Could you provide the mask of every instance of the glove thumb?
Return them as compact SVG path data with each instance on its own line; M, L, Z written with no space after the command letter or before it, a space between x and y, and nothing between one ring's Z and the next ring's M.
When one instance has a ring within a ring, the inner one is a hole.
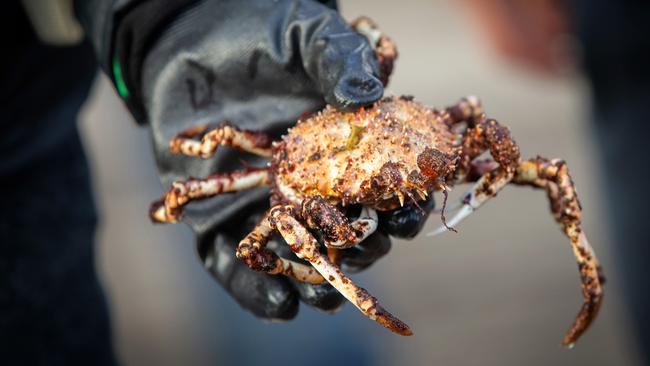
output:
M342 110L350 110L373 103L382 97L384 89L379 77L379 64L373 49L365 37L351 29L337 13L328 9L314 14L314 18L309 20L301 19L301 23L312 23L306 29L314 29L309 34L301 50L304 67L307 72L318 84L326 102Z

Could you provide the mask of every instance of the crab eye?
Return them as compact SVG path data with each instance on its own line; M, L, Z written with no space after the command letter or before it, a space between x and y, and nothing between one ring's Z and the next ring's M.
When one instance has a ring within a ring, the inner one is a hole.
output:
M426 201L422 201L418 202L419 207L414 204L412 204L389 211L382 212L378 212L379 222L379 227L386 233L395 237L409 239L414 238L420 231L424 225L430 213L435 208L435 203L433 197L429 197Z

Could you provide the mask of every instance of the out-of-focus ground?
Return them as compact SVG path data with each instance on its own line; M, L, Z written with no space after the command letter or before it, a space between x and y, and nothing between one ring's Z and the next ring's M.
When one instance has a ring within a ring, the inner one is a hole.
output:
M105 78L99 80L80 120L91 160L102 218L98 239L98 263L111 305L116 348L124 365L235 364L233 343L241 343L240 363L282 362L265 358L267 338L287 337L292 343L278 343L289 360L294 349L317 341L323 352L346 350L337 340L336 323L349 336L364 337L377 365L631 365L637 362L619 292L620 280L610 253L612 244L607 238L608 225L604 218L598 155L590 130L588 89L581 78L548 79L497 59L482 44L480 35L453 1L413 0L398 2L342 1L343 14L349 19L362 14L372 16L399 45L400 57L388 93L415 95L418 100L433 106L444 106L467 94L480 95L489 114L508 125L526 156L542 155L567 159L585 210L584 226L608 276L606 299L599 318L573 351L562 349L558 344L581 304L578 272L568 242L552 219L544 192L510 186L458 228L460 232L429 239L423 236L410 242L396 240L390 254L356 279L413 328L416 336L408 338L397 337L364 318L349 304L334 317L303 308L296 321L285 324L265 324L241 310L204 271L195 256L191 232L183 225L153 226L147 218L148 204L163 192L156 177L147 129L135 126ZM439 225L439 219L433 218L426 229ZM297 344L290 334L302 334ZM330 331L319 331L327 323Z

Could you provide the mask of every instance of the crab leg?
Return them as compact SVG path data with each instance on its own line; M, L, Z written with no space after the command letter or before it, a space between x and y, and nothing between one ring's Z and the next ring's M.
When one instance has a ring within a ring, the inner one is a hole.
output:
M584 303L573 324L564 337L562 344L571 347L584 332L595 318L601 305L603 296L602 284L605 279L601 276L599 263L581 227L582 210L572 181L565 163L561 160L550 160L540 157L524 161L518 165L514 176L510 180L503 177L498 177L498 169L481 177L465 200L465 205L448 224L455 225L488 200L509 181L514 184L531 186L546 189L551 205L551 209L556 220L561 225L564 232L570 240L580 270ZM434 235L445 231L444 226L427 235Z
M366 239L378 229L378 217L375 210L363 207L359 217L356 219L349 225L356 234L353 240L337 240L333 241L327 240L323 240L324 244L327 248L328 257L332 263L338 266L340 264L341 256L341 250L355 246Z
M498 165L496 169L484 174L477 182L463 200L463 207L444 225L427 234L428 237L440 234L459 223L492 197L496 195L514 176L520 157L519 148L511 137L507 127L500 125L496 120L484 118L467 131L463 138L461 158L457 168L449 179L456 181L464 181L469 178L468 174L479 169L481 165L489 166L488 162L477 163L475 159L485 151L489 149L492 156Z
M466 122L471 123L481 118L483 114L483 109L480 100L475 96L468 96L463 98L456 104L446 108L443 117L445 121L449 126L461 122Z
M574 322L566 334L562 342L565 346L572 347L576 341L584 332L596 317L603 300L603 292L602 285L604 281L598 260L581 226L582 209L576 193L575 187L564 161L557 159L550 160L540 157L522 162L518 167L516 175L513 181L514 184L525 185L546 189L551 205L551 209L555 218L571 242L572 248L577 261L582 283L583 305Z
M174 181L161 200L152 203L150 210L150 216L152 221L160 223L173 223L178 221L182 215L183 207L191 201L202 199L228 192L233 192L268 185L269 183L269 171L265 168L260 168L243 171L220 174L216 174L203 179L190 179L186 181Z
M358 286L335 265L329 261L328 257L320 252L318 248L318 242L304 226L296 220L291 206L274 206L270 212L270 223L282 236L299 258L306 260L321 273L324 278L363 313L368 317L390 330L401 335L412 335L412 332L408 326L380 306L375 298L364 289Z
M269 212L267 212L259 223L238 245L236 253L237 258L241 259L252 269L265 272L272 275L281 274L306 282L313 284L320 284L326 281L313 267L283 258L265 247L273 235L274 231L269 222Z
M451 219L447 220L447 225L440 226L425 236L435 236L448 231L448 227L452 227L456 226L491 198L512 180L513 176L497 169L482 176L475 184L468 194L466 194L463 200L463 205Z
M303 200L301 207L301 215L308 227L319 230L323 235L323 240L326 247L337 249L344 249L352 247L366 239L367 237L376 231L378 224L378 217L374 210L364 207L359 217L351 223L336 207L332 205L320 196L313 196Z
M219 145L232 147L261 156L270 157L272 140L267 134L257 131L244 130L225 122L208 131L208 125L194 126L183 131L174 137L170 142L170 149L173 153L182 154L204 158L208 158L214 155ZM199 136L202 136L199 142L195 138Z
M477 159L472 161L470 169L466 175L457 179L455 183L475 182L481 178L484 175L498 168L498 164L492 160L481 160ZM446 209L450 211L457 211L461 209L465 202L465 199L452 203L447 205ZM436 208L431 212L438 213L443 213L443 210L440 208ZM447 224L449 225L449 221Z
M346 242L341 241L333 242L325 242L325 245L329 247L345 249L356 245L363 241L378 229L378 217L376 211L367 207L363 207L360 216L349 225L358 233L354 240Z

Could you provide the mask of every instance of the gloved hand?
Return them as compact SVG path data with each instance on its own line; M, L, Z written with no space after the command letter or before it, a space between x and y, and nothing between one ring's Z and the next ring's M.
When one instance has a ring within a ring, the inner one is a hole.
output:
M137 120L150 125L162 184L166 187L173 181L241 169L241 159L254 167L266 163L258 158L225 148L208 161L169 153L169 141L178 132L193 125L228 121L243 128L261 130L278 137L304 113L321 109L326 102L342 109L351 109L374 102L383 95L375 54L364 37L352 31L335 10L312 0L209 0L201 1L175 0L171 1L133 1L116 9L114 18L103 21L104 27L85 20L86 29L113 29L114 39L108 52L104 34L96 31L91 34L105 69L110 69L118 90ZM185 209L184 221L191 225L198 236L198 249L205 266L241 305L262 318L288 319L295 315L299 298L311 305L327 310L333 310L343 303L343 298L330 285L315 286L253 271L235 258L235 246L248 232L262 211L268 207L268 190L258 189L218 197L191 204ZM341 261L345 270L361 270L390 250L390 242L386 234L376 233L359 246L345 251ZM79 13L91 19L102 12L78 2ZM293 256L285 245L276 243L275 248L279 255Z

